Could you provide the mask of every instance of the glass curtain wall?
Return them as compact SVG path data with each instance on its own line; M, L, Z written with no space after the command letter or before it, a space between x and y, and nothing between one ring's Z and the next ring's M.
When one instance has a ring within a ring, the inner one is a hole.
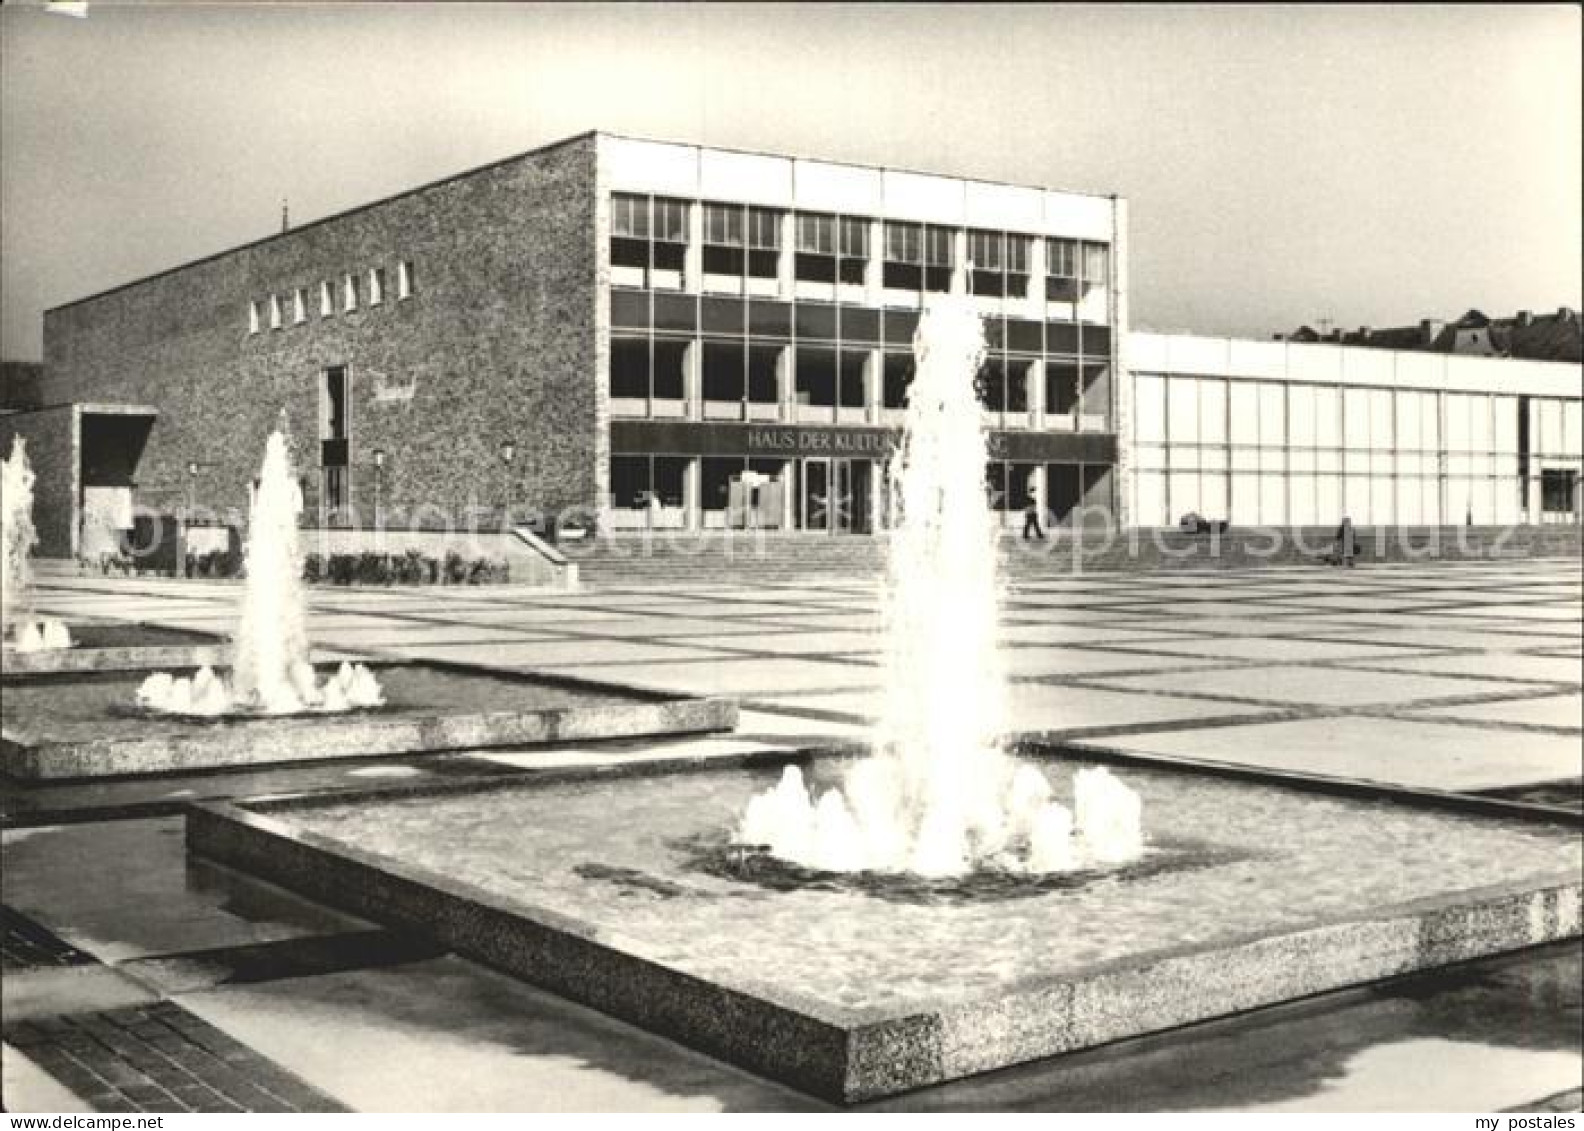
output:
M1134 516L1139 525L1175 525L1189 513L1245 525L1336 525L1344 515L1361 525L1504 524L1521 520L1526 489L1519 468L1519 405L1517 397L1140 373L1134 376Z

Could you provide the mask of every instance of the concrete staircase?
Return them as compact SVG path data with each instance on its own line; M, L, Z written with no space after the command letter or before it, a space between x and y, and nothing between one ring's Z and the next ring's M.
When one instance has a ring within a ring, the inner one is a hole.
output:
M578 567L580 583L589 588L617 588L630 585L759 583L817 577L874 578L884 569L884 544L878 537L711 531L690 536L682 534L646 539L640 536L606 537L588 545L561 543L559 550Z
M586 544L564 543L558 548L577 566L582 584L589 588L764 583L822 578L872 579L884 571L884 536L709 531L693 535L605 537ZM1218 536L1191 534L1172 529L1058 531L1046 542L1024 542L1012 534L1001 540L1003 574L1015 580L1080 572L1121 571L1237 570L1319 564L1334 548L1335 527L1265 529L1233 528ZM1516 527L1472 527L1358 528L1358 564L1581 556L1581 527L1574 525Z

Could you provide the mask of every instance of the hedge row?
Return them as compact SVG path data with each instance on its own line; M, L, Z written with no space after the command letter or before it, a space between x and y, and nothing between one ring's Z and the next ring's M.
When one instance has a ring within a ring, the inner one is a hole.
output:
M413 548L399 554L362 553L329 555L309 554L305 560L304 579L310 583L323 582L344 585L465 585L504 583L509 580L509 565L504 560L483 558L467 559L457 552L449 552L442 561Z
M347 585L473 585L506 583L509 579L509 564L502 559L466 558L454 551L439 559L410 548L402 554L385 554L369 552L322 555L313 552L304 559L303 579L308 582ZM216 551L200 555L188 555L187 576L209 578L233 578L243 575L241 556L224 551Z

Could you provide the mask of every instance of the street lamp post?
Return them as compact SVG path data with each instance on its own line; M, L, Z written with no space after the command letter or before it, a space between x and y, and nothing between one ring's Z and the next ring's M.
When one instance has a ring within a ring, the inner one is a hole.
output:
M381 448L376 448L371 452L374 466L374 503L373 508L374 525L377 530L382 528L381 511L381 498L383 469L385 460L385 451Z
M504 527L509 528L511 524L512 498L513 490L512 469L515 456L515 441L509 438L501 442L499 451L504 471Z
M177 545L177 552L179 559L175 564L173 571L174 576L190 576L188 565L189 554L187 546L187 539L196 505L196 483L200 468L198 461L189 460L186 467L186 503L179 526Z

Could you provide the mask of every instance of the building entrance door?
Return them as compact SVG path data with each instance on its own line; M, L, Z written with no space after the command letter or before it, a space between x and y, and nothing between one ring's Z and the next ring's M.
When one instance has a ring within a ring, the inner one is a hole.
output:
M867 534L872 532L872 491L873 465L869 460L834 460L837 506L833 515L835 532Z
M801 460L799 503L799 526L805 531L835 534L867 534L873 531L873 496L874 464L868 460L813 458Z
M800 461L800 484L798 496L798 526L805 531L827 532L831 529L832 501L831 459L805 459Z

